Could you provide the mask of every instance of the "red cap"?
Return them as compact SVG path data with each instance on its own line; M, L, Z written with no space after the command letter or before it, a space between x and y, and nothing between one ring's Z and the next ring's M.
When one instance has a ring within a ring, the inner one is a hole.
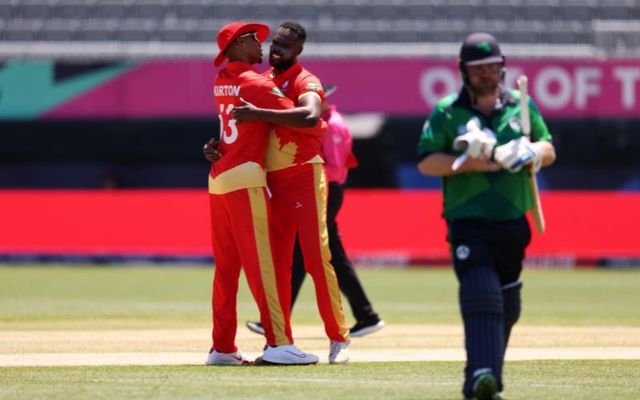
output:
M236 21L223 26L218 33L217 40L219 51L214 61L214 65L218 66L224 62L227 58L224 53L229 45L240 35L251 32L256 32L259 42L262 43L268 37L270 30L268 26L260 23L249 23L242 21Z

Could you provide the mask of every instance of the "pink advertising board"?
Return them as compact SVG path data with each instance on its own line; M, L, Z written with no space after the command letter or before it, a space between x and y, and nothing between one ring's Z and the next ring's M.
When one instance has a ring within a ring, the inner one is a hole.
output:
M146 61L98 86L48 110L43 118L174 118L215 117L212 96L212 80L217 71L208 59ZM374 112L395 116L426 116L440 97L459 89L460 79L454 62L435 59L303 59L301 63L324 81L333 83L340 88L331 98L346 113ZM506 83L512 87L517 76L523 72L530 78L530 94L545 117L579 118L584 117L615 118L640 118L640 60L571 60L555 59L532 61L508 59ZM261 65L258 70L264 70L267 66Z

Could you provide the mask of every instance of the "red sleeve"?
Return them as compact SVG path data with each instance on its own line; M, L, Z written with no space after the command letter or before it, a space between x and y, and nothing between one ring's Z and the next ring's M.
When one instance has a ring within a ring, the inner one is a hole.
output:
M245 100L255 105L256 107L268 109L287 109L294 108L295 104L283 94L279 88L269 79L262 77L264 79L256 79L248 82L246 88L243 92Z
M304 95L310 93L315 93L319 96L322 102L324 102L325 94L320 80L314 75L308 72L296 81L296 90L298 93L298 99ZM319 118L317 124L311 128L296 128L296 131L306 135L321 137L327 132L327 123L321 118Z
M302 96L308 93L312 92L317 94L320 98L323 103L325 100L325 94L322 85L320 81L316 76L311 74L308 74L301 78L298 84L298 99Z
M315 126L310 128L293 128L298 132L305 135L321 137L327 132L328 127L326 122L321 118L319 118Z
M265 77L260 77L263 79L255 79L248 82L246 87L243 91L243 98L257 107L267 109L278 110L295 108L296 106L293 101L286 97L282 92L275 84L272 80ZM325 132L328 126L320 117L315 127L309 128L302 128L286 127L290 130L304 135L317 136L322 136Z

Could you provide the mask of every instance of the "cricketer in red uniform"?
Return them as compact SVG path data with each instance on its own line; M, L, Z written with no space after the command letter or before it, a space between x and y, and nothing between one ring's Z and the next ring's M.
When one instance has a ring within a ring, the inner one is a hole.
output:
M271 225L275 244L274 255L278 268L284 265L286 278L278 281L279 289L285 297L284 302L291 301L291 268L295 239L297 234L303 255L305 268L314 281L318 307L330 342L329 363L334 364L348 362L349 335L344 316L339 289L334 269L330 263L331 258L326 220L327 198L327 185L321 154L321 137L326 131L326 124L321 118L321 111L324 94L320 80L297 64L297 57L302 51L306 36L306 30L297 22L284 22L278 28L272 40L269 57L270 64L273 68L266 73L296 104L296 108L289 110L266 109L247 102L233 110L233 114L239 123L262 120L293 127L311 128L304 132L283 131L271 133L266 161L268 185L273 195L272 206L274 218Z
M273 254L279 264L287 266L285 282L290 285L293 250L297 233L303 255L305 268L314 281L317 303L327 336L333 341L343 343L348 342L348 332L341 301L340 291L334 269L330 262L331 258L326 221L327 197L327 182L323 166L321 137L326 131L326 124L322 121L322 127L315 129L315 134L301 134L295 130L272 132L270 136L266 160L268 185L273 194L272 207L275 218L272 224L273 236L278 238L278 245ZM320 80L296 62L285 71L278 73L272 69L266 72L287 97L297 103L303 96L317 96L324 102L324 93ZM290 305L290 286L285 299L281 300Z
M220 120L221 139L218 149L223 158L212 164L209 177L209 186L213 248L216 264L213 285L212 307L213 311L213 349L221 353L234 353L238 351L235 341L237 323L236 300L240 270L243 266L248 283L259 309L268 345L273 347L293 343L289 318L289 301L279 298L277 271L273 262L269 232L269 223L271 210L266 187L265 154L272 126L263 120L239 125L232 117L233 107L241 104L240 97L266 107L280 109L290 108L294 106L269 79L259 74L250 64L243 62L230 62L215 78L213 89ZM244 30L253 29L256 40L261 42L269 35L248 23ZM225 60L222 53L216 59L216 65ZM244 32L236 31L234 40Z

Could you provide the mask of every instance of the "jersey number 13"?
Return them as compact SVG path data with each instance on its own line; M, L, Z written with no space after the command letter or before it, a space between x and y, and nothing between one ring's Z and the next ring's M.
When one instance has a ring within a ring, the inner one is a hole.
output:
M237 121L234 119L228 119L235 105L231 104L225 105L221 103L219 107L220 109L219 115L220 123L220 133L222 141L227 144L232 144L237 140L238 136L238 130L236 125ZM225 124L225 120L228 122Z

